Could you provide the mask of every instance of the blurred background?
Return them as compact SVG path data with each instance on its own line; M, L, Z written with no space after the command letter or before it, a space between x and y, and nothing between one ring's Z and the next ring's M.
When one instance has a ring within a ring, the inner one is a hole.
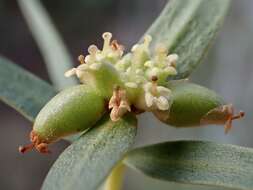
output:
M224 26L204 62L192 75L191 80L195 82L209 87L222 95L237 108L246 111L246 117L239 121L234 122L234 129L226 136L221 126L213 126L201 128L177 129L163 125L154 119L151 114L144 114L140 116L139 128L136 146L164 141L182 139L201 139L244 146L253 147L252 133L253 134L252 118L253 105L252 101L253 95L253 45L253 0L234 0L227 16ZM158 15L167 1L163 0L127 0L77 0L73 1L65 0L42 0L51 17L73 57L76 58L81 52L85 54L88 46L93 43L102 45L101 34L106 31L111 31L117 40L128 48L138 40ZM35 152L30 152L24 155L20 155L17 146L28 143L28 135L31 128L31 123L5 104L0 103L0 189L9 190L22 190L39 189L49 169L60 153L69 144L62 141L52 146L52 154L45 156ZM50 82L47 73L42 57L15 0L0 0L0 53L41 78ZM154 180L129 170L127 173L124 188L130 190L177 189L181 190L188 189L223 189L209 187L181 185Z

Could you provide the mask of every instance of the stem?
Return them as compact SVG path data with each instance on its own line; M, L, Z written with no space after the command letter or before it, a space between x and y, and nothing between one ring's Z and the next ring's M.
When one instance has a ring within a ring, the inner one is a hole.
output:
M117 164L114 168L111 173L106 180L104 188L104 190L120 190L122 186L124 174L125 169L125 165L121 162Z

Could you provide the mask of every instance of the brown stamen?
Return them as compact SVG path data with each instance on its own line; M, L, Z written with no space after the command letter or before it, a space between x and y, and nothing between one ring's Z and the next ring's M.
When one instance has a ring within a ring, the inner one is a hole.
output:
M122 50L123 51L124 50L124 46L119 44L117 41L118 40L113 40L111 43L111 45L112 49L116 51L117 50Z
M85 64L85 57L83 55L79 55L78 58L78 62L79 60L80 64Z
M158 94L157 89L157 83L158 77L157 76L153 76L151 77L152 83L151 93L155 96Z
M225 134L226 134L231 130L232 126L232 122L233 120L242 118L245 114L243 111L241 111L237 114L235 116L234 112L234 108L232 104L227 104L229 105L224 105L211 110L204 116L202 118L200 122L200 124L204 124L202 125L209 124L220 124L225 125L224 128Z
M228 118L227 122L225 124L225 134L226 134L231 130L232 126L232 121L238 119L242 118L243 116L244 118L245 112L241 111L236 115L232 116L229 117L231 118Z
M30 134L30 138L31 144L25 145L26 146L21 146L19 147L19 151L20 153L24 153L28 151L33 149L34 148L39 152L45 154L45 153L47 154L51 152L48 149L48 143L41 140L37 134L32 130Z
M232 120L239 119L245 116L245 112L243 111L238 111L240 112L236 115L232 117Z
M29 145L21 146L19 148L19 152L23 154L28 151L34 148L34 144L27 144Z
M152 76L151 79L154 83L155 82L158 80L158 77L156 76Z

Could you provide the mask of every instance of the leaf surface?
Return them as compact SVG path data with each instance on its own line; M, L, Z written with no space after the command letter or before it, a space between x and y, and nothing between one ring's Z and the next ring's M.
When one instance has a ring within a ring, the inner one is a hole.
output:
M177 65L178 74L175 78L179 79L188 77L201 61L204 57L223 22L225 16L231 0L172 0L169 1L160 15L151 26L146 33L152 36L153 40L151 46L154 49L157 44L162 43L168 48L170 53L176 53L180 56Z
M253 189L253 149L230 145L201 141L177 141L173 142L166 142L148 146L130 151L124 161L129 166L151 177L164 180L181 183L196 184L219 186L228 187L227 188L248 190Z
M62 89L66 87L66 86L70 86L76 84L75 78L65 78L64 73L68 70L73 67L73 61L70 54L67 49L60 36L60 35L51 20L47 12L40 2L39 0L18 0L19 5L24 16L32 33L34 38L38 45L45 61L50 77L54 85L58 89Z
M0 98L1 100L15 109L32 122L40 110L56 93L55 89L50 85L44 81L35 76L29 72L14 64L9 60L0 56Z
M121 160L123 156L130 147L133 144L137 129L136 124L137 124L135 116L128 114L118 121L113 123L107 114L103 119L98 122L96 126L82 136L65 150L56 161L50 170L43 184L42 190L68 190L72 189L79 190L94 190L98 188L115 165Z

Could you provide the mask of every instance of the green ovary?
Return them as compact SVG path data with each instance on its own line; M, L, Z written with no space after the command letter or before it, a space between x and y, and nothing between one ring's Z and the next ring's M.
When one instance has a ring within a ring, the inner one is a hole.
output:
M204 116L210 111L220 106L224 105L223 99L214 92L206 88L192 83L184 82L171 82L168 87L172 90L171 99L172 103L169 111L161 112L155 112L155 114L161 121L170 125L180 127L195 126L199 126L202 118Z
M33 131L37 134L39 138L47 142L52 142L64 136L76 133L85 130L89 128L97 122L101 117L105 111L105 103L103 98L99 92L95 89L89 86L85 85L80 85L72 87L66 89L61 92L48 102L44 108L40 111L35 121Z

